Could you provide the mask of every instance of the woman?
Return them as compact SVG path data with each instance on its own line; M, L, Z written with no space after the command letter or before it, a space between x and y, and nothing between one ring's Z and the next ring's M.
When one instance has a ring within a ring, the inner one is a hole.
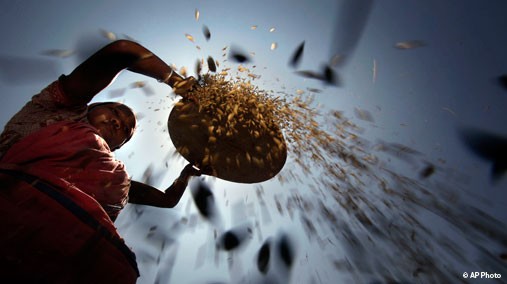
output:
M143 183L130 180L123 163L115 159L112 152L125 144L133 135L136 125L136 119L132 110L123 104L108 102L88 105L92 98L111 83L123 69L151 77L172 87L175 93L186 99L186 94L196 84L193 77L183 78L158 57L144 47L132 41L120 40L105 46L81 64L70 75L64 75L37 94L9 121L0 137L0 212L0 225L16 234L2 236L0 240L1 265L16 276L33 277L24 280L62 281L73 280L77 273L74 268L62 270L60 266L78 263L77 268L89 267L88 259L97 265L97 255L101 253L103 263L110 264L112 255L103 251L120 251L127 261L113 266L118 273L105 272L98 267L95 273L87 272L90 281L107 277L127 282L135 278L125 263L129 264L137 270L130 251L119 237L112 223L127 202L162 207L174 207L179 201L191 176L197 176L202 173L189 164L182 171L178 179L164 192ZM85 230L93 229L90 236L80 232L75 235L86 240L81 243L69 242L68 249L56 255L50 251L42 253L52 260L41 263L24 244L21 253L17 246L20 236L33 235L27 242L40 244L33 249L50 248L66 242L57 235L84 225ZM56 262L59 271L66 271L65 275L52 271ZM53 224L64 226L53 230L47 228ZM71 251L74 246L78 247L75 252ZM121 272L125 269L131 273ZM122 257L116 256L115 261Z

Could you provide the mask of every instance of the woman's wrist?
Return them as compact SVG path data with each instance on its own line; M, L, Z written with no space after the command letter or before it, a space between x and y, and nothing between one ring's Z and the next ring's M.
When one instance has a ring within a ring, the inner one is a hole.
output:
M165 192L166 192L172 188L182 186L187 184L188 182L188 177L184 177L180 175L180 177L176 178L173 182L171 186L164 191Z
M158 80L159 82L167 84L171 86L170 84L171 80L172 76L173 78L174 71L172 68L170 72L165 74L164 77Z
M182 173L176 180L181 183L188 183L188 181L190 177L190 175L186 173Z

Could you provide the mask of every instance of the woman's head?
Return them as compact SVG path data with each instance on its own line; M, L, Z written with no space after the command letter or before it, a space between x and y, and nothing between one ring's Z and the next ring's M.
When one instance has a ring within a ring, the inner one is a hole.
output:
M129 141L133 134L136 126L136 118L134 112L124 104L112 102L105 102L103 103L97 103L91 104L88 108L87 118L90 124L96 128L101 136L108 144L111 150L119 149L122 145Z

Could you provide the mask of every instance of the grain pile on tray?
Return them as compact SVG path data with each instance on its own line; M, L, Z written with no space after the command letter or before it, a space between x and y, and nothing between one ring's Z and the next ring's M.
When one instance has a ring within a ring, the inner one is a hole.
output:
M232 81L226 79L223 74L206 74L202 79L202 86L191 92L191 94L197 102L199 107L199 112L203 112L209 115L213 118L213 124L209 126L209 132L217 136L210 136L211 140L224 136L229 137L238 133L239 128L244 127L248 128L251 135L257 138L262 134L270 129L278 127L281 122L275 114L280 112L282 103L271 97L265 92L260 90L245 80ZM281 146L282 141L273 138L277 146ZM176 106L182 105L184 102L179 102ZM271 133L274 137L275 133Z
M178 102L175 107L179 120L187 118L187 123L193 123L193 130L207 133L207 142L201 155L188 152L199 152L198 147L189 148L190 141L178 143L179 138L172 134L171 137L179 152L189 160L201 166L217 164L214 170L223 172L221 174L216 172L212 175L224 178L223 171L235 171L234 177L227 179L242 182L259 182L270 178L277 174L285 162L287 151L300 166L307 167L308 163L304 162L301 155L309 155L313 159L321 159L319 147L315 147L314 143L326 144L331 141L330 136L320 130L319 125L315 119L318 115L316 110L309 106L312 102L311 98L303 99L301 94L293 97L289 95L277 96L260 89L251 83L251 79L256 79L255 75L249 75L247 79L239 77L231 78L226 70L216 74L205 74L200 80L200 86L190 93L194 105L184 101ZM241 178L237 170L246 165L251 169L256 169L262 171L269 171L265 178L249 179L243 176L251 174L245 172ZM235 139L228 148L223 147L219 150L217 144L225 144L232 139ZM237 141L254 141L251 145L246 145ZM244 151L235 151L234 146L240 146ZM177 128L185 127L183 121ZM200 113L199 117L195 116L196 112ZM216 159L224 159L218 163ZM239 71L245 70L240 66ZM198 107L197 111L191 108Z

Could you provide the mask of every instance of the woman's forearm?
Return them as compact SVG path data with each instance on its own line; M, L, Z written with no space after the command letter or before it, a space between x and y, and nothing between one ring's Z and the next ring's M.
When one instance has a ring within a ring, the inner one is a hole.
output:
M179 202L186 189L189 180L191 176L197 176L201 175L201 171L195 168L189 163L181 172L179 177L174 181L172 185L163 192L149 185L132 180L129 193L129 203L148 205L157 207L170 208L175 207Z
M132 41L124 40L119 40L109 44L98 51L78 66L67 76L62 81L62 85L65 93L84 98L89 100L103 89L109 85L112 81L121 71L126 69L141 74L145 75L166 83L173 87L176 82L184 79L178 74L167 64L149 50L141 45Z
M179 175L181 176L175 180L171 186L164 191L166 198L171 201L169 202L174 205L170 207L172 207L176 206L179 202L186 189L190 177L188 176L183 176Z
M139 53L139 59L126 69L130 71L141 74L151 77L172 87L174 87L175 83L185 79L174 70L166 63L156 55L143 48L142 46L133 46L132 49L140 49L135 52Z
M163 192L156 188L146 184L132 180L131 185L129 192L129 203L146 205L164 208L172 208L176 206L179 202L188 184L189 176L185 175L180 175L180 177L175 180L172 185Z

